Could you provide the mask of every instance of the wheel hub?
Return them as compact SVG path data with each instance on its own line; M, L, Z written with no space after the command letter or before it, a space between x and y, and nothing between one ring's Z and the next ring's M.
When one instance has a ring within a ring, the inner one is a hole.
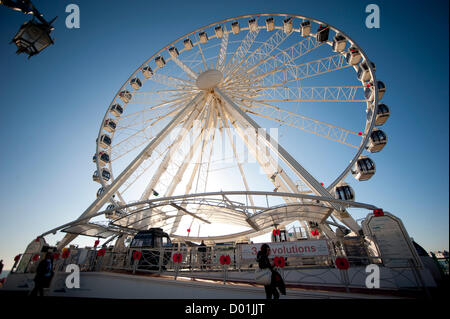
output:
M210 70L208 70L202 73L197 77L196 82L197 87L202 90L210 90L214 88L222 81L223 77L223 75L221 71L214 69Z

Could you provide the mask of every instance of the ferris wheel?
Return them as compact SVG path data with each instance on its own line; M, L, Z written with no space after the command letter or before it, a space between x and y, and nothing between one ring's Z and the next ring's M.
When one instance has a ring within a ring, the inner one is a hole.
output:
M313 236L333 237L337 229L347 228L356 232L360 228L346 209L354 205L355 195L352 184L370 179L375 173L375 164L369 153L381 152L387 141L387 135L379 127L385 123L390 113L388 106L380 103L385 91L385 84L375 78L376 66L347 34L324 22L298 15L280 14L255 14L226 19L195 30L181 37L159 50L134 71L117 92L105 113L96 142L94 181L100 184L96 199L80 218L98 216L101 209L107 205L105 214L112 228L134 230L162 227L173 236L183 238L235 239L271 231L272 227L297 220ZM216 228L207 228L212 224L231 224L239 228L235 234L222 233ZM267 202L268 194L279 201ZM68 234L63 244L75 237ZM221 198L209 198L213 193Z

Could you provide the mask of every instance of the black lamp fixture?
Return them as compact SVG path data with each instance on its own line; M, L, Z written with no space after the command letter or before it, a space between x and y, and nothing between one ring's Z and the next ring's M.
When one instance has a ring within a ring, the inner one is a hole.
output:
M17 33L12 40L11 43L15 43L17 47L16 54L24 53L28 54L28 58L39 53L50 45L54 43L50 36L50 32L54 29L51 25L54 21L56 17L48 23L33 5L30 0L0 0L0 4L17 11L20 11L26 14L31 14L35 17L22 25Z

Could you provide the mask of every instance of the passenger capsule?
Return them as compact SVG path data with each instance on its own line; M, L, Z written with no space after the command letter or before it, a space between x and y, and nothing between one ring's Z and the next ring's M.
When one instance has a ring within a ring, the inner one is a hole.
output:
M233 21L231 25L232 27L232 31L234 34L238 34L240 31L240 26L238 21L234 21L234 23Z
M293 21L292 17L289 17L283 20L283 29L284 33L288 34L292 32L293 26Z
M364 181L370 179L375 173L376 167L375 169L375 164L369 157L365 156L361 156L357 161L352 169L352 174L356 179L360 181Z
M114 120L110 119L106 119L104 122L103 128L107 131L111 133L114 132L117 126L117 124Z
M365 98L369 101L374 101L374 93L375 91L372 83L369 83L365 89L364 94L365 94ZM385 93L386 89L385 84L381 81L377 81L378 91L378 100L381 100L383 97Z
M144 67L143 67L141 71L143 75L144 75L146 79L150 78L154 74L152 69L150 68L152 67L146 66Z
M111 114L117 117L120 117L121 116L123 112L123 108L118 104L115 104L111 106L110 111Z
M110 158L107 152L102 151L100 152L99 153L99 158L100 158L99 162L101 166L106 165L104 164L109 163L110 159ZM93 162L96 163L97 161L97 157L95 153L93 157Z
M126 214L121 211L122 210L115 209L117 205L111 204L107 206L106 210L108 210L108 212L105 212L105 217L109 219L117 219L122 217Z
M347 186L346 182L335 187L334 192L335 198L341 200L354 201L355 199L355 194L353 188L348 185Z
M106 189L104 187L100 187L102 188L99 188L96 195L97 195L97 199L99 197L106 192Z
M340 34L338 34L334 37L333 42L333 51L336 52L340 52L344 51L347 42L346 38L342 35Z
M104 168L101 171L101 177L96 169L93 175L93 180L96 182L100 182L100 178L101 179L105 181L108 181L110 178L110 173L108 169Z
M222 38L224 34L222 26L218 25L220 26L217 26L214 28L215 32L217 38Z
M386 122L390 115L390 111L387 105L383 104L378 104L378 107L376 117L375 125L378 126L382 125Z
M355 65L359 63L361 59L361 54L357 48L353 47L351 47L346 55L346 62L351 65Z
M155 63L156 63L158 67L163 68L166 63L163 57L161 56L159 56L155 58Z
M266 19L266 28L268 32L273 31L274 29L274 18L272 17L270 17Z
M204 44L208 42L208 37L205 31L203 31L199 33L200 43Z
M255 18L253 18L248 21L248 23L250 32L256 32L258 30L258 26Z
M179 56L179 52L177 48L176 47L172 47L170 48L169 49L169 53L173 58L177 58Z
M191 40L188 38L186 38L183 42L184 46L186 50L191 50L193 48L193 44Z
M329 32L330 30L328 26L320 25L317 31L316 36L316 41L319 42L325 42L327 41L329 36Z
M369 152L374 153L381 151L385 146L387 143L387 136L382 130L378 129L374 129L370 135L368 145L367 143L366 148Z
M142 83L139 78L136 77L136 78L131 79L130 81L130 85L131 85L133 89L137 90L141 88L142 87Z
M103 134L100 138L100 139L99 143L101 147L105 148L109 148L107 147L111 146L112 141L110 136L106 135L108 134Z
M132 98L132 94L128 91L126 90L119 92L119 96L124 103L128 103Z
M301 36L303 36L304 37L309 35L311 31L311 22L307 20L304 20L300 25L301 32Z
M365 61L363 61L358 67L357 76L358 80L365 82L367 82L371 80L371 76L370 73L369 68ZM376 71L376 67L374 63L370 61L372 67L374 72Z

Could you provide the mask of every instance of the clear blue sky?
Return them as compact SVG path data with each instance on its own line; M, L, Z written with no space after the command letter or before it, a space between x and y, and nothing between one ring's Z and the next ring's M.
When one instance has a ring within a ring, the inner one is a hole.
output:
M29 60L15 54L15 46L8 44L22 23L31 18L0 6L0 98L1 102L0 129L1 142L0 169L0 256L9 268L15 255L22 252L28 243L40 233L78 217L95 198L98 185L92 182L93 165L91 161L99 126L107 107L117 90L133 71L155 52L175 39L195 29L219 20L245 14L272 12L299 14L323 20L343 30L354 39L377 64L377 77L385 82L389 88L384 101L391 107L391 117L383 129L389 134L389 145L376 157L377 173L369 182L357 184L358 201L374 204L384 208L402 219L410 235L427 250L449 249L449 191L448 58L449 54L448 35L448 1L252 1L233 0L223 1L46 1L34 1L48 19L58 16L54 30L55 45ZM381 10L381 29L367 29L364 25L366 4L377 3ZM79 4L81 12L81 28L69 30L65 26L65 7L70 3Z

